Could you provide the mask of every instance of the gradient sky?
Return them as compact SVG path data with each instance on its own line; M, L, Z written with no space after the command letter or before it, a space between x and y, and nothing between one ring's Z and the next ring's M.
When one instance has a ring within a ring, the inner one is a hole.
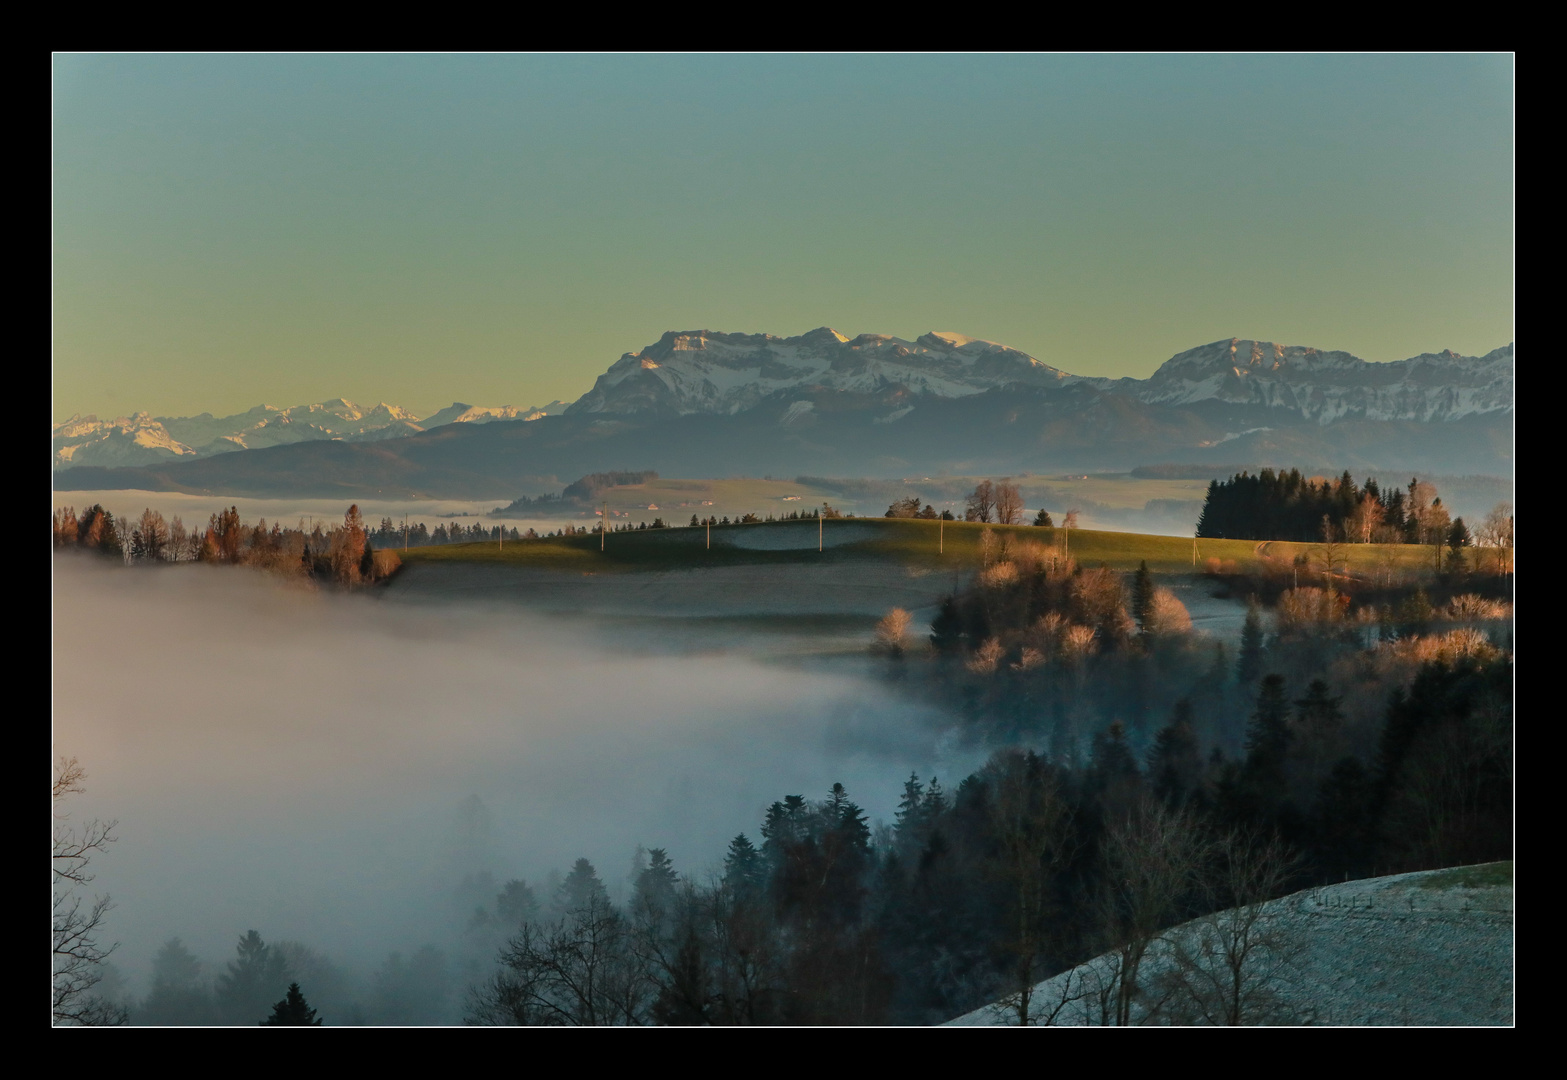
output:
M1513 59L1509 56L54 56L53 65L52 295L54 420L73 413L186 415L325 400L388 401L426 414L452 402L525 405L578 397L612 361L675 328L798 334L822 325L910 338L936 328L1001 341L1075 374L1146 376L1174 352L1233 335L1344 350L1382 362L1445 348L1478 355L1513 340Z

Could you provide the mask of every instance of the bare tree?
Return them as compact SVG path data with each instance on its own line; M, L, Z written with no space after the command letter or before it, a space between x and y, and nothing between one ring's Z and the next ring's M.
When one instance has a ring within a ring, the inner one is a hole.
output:
M1289 891L1300 860L1276 837L1238 828L1222 835L1213 842L1204 875L1204 902L1216 910L1171 934L1170 963L1162 979L1167 1019L1230 1026L1288 1021L1283 992L1306 944L1289 912L1267 904Z
M635 956L626 922L603 895L591 895L552 927L526 923L500 954L502 969L470 995L469 1020L477 1024L569 1026L637 1025L647 1021L647 1003L655 987Z
M1023 501L1018 486L1003 482L994 486L995 511L997 523L1005 525L1017 525L1022 523Z
M104 963L118 944L104 945L101 941L106 915L113 908L109 896L96 896L89 902L82 893L94 876L89 870L91 858L115 841L116 821L87 821L78 828L65 824L68 816L61 808L67 796L83 792L86 773L76 759L61 757L56 764L52 793L54 823L52 857L53 885L53 983L52 1014L56 1024L97 1025L125 1024L126 1010L105 1000L94 992L104 976Z
M979 482L967 498L965 520L988 523L992 521L996 498L995 487L991 481L987 479Z
M1120 1027L1131 1023L1133 1003L1145 997L1139 978L1142 964L1154 942L1160 938L1198 884L1204 848L1196 820L1186 810L1173 810L1146 798L1108 826L1103 843L1104 882L1099 905L1104 930L1110 942L1111 986L1108 996L1112 1022ZM1145 999L1140 1002L1145 1015L1156 1014L1159 1004Z
M876 639L878 647L889 656L900 659L906 651L909 627L912 618L909 612L901 608L894 608L879 621L876 630Z
M1500 501L1487 515L1477 529L1477 538L1482 545L1494 549L1498 574L1510 572L1514 530L1514 518L1511 504Z
M1321 523L1322 545L1312 552L1324 576L1325 582L1330 589L1332 576L1343 570L1347 562L1343 546L1344 534L1342 527L1334 524L1327 515L1323 515Z

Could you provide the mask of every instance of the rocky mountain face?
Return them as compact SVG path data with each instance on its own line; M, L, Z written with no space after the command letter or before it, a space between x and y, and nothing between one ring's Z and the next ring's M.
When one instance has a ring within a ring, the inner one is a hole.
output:
M171 461L320 440L377 441L403 437L453 423L484 423L500 420L530 420L564 411L565 403L557 401L541 407L481 407L458 403L422 419L407 410L383 403L367 408L341 398L286 409L263 405L233 416L154 417L144 412L110 421L76 415L52 428L53 467L57 470L85 466L153 465Z
M932 332L910 342L883 335L863 334L852 339L825 327L791 338L706 331L671 332L640 352L625 354L598 379L593 388L567 410L568 414L594 414L679 416L697 413L733 415L753 408L771 396L796 390L874 394L896 388L917 395L954 399L1009 385L1051 389L1073 378L1013 348L952 333Z
M1189 350L1167 360L1149 379L1096 380L1104 389L1128 394L1145 403L1171 406L1220 405L1284 411L1321 426L1345 419L1438 422L1513 410L1515 350L1511 344L1480 357L1466 357L1450 351L1386 363L1367 362L1346 352L1232 338Z
M826 391L855 395L900 393L906 396L905 416L919 397L956 398L1002 389L1057 390L1081 384L1147 404L1174 407L1207 406L1210 414L1301 420L1324 425L1345 419L1432 422L1511 411L1513 399L1513 347L1509 345L1481 357L1465 357L1449 351L1391 363L1371 363L1348 353L1234 338L1201 346L1171 357L1148 380L1085 378L1068 374L1013 348L953 333L933 332L912 342L870 333L852 339L826 327L792 338L701 331L671 332L641 351L623 355L567 413L652 417L746 412L779 395L806 394L782 420L788 423L816 406L815 397Z

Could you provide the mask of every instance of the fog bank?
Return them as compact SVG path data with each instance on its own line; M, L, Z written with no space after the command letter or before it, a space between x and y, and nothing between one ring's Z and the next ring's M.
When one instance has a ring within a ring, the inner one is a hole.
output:
M625 627L606 634L589 619L562 620L517 607L386 603L375 597L310 592L238 569L180 566L125 570L63 556L54 561L53 751L79 758L88 771L87 792L71 804L76 818L119 818L121 840L95 862L96 889L115 896L109 934L124 944L114 959L138 985L156 948L174 934L211 962L232 958L236 936L254 926L269 939L296 939L356 966L458 934L465 913L453 896L463 875L482 871L536 881L586 855L613 888L624 881L637 845L665 847L686 873L715 866L728 840L742 830L755 838L765 805L789 793L818 798L840 780L874 819L889 820L910 769L956 781L978 764L980 752L956 750L943 716L894 696L851 662L764 662L744 653L670 649L679 620L649 620L659 650L627 649Z

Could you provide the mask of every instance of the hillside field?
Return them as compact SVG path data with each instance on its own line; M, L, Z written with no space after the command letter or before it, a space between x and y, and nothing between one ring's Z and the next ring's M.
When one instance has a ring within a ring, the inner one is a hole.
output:
M412 548L402 556L408 563L480 562L584 572L690 569L751 564L862 561L894 563L923 569L972 568L981 563L980 536L986 528L1008 537L1066 550L1081 563L1132 571L1144 560L1154 572L1178 574L1211 571L1229 573L1287 572L1303 554L1302 576L1318 576L1328 552L1320 544L1184 538L1140 533L927 521L914 519L857 518L825 520L822 532L824 551L816 551L816 522L782 522L712 527L710 549L703 527L609 533L602 553L598 535L455 544ZM1413 545L1339 545L1335 554L1341 571L1360 577L1378 577L1389 569L1412 570L1431 564L1431 548Z

